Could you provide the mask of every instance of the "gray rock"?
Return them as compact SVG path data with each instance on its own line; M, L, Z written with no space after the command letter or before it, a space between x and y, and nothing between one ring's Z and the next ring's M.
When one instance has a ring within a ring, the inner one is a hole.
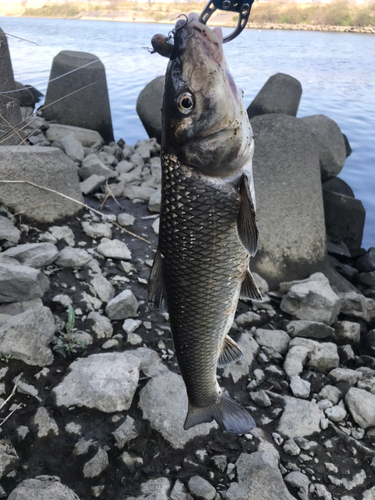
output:
M331 494L325 485L319 484L314 484L314 489L318 499L328 500L332 500L332 496Z
M97 251L105 257L108 258L112 258L124 260L131 260L131 253L129 249L125 243L121 241L116 239L112 240L106 239L108 238L103 238L101 242L97 247Z
M328 373L330 370L339 366L339 357L336 344L326 342L315 345L314 349L310 354L309 359L307 364L312 368L320 372L324 373Z
M285 442L283 448L284 452L292 456L297 456L300 454L301 450L297 444L296 443L294 439L291 438L286 441Z
M59 252L55 245L48 243L30 243L26 244L18 245L3 252L3 255L7 255L15 259L23 265L38 269L50 265L56 260L59 255Z
M0 241L3 240L7 241L13 244L17 244L18 243L21 236L21 233L8 218L1 216L0 217Z
M359 272L371 272L375 270L375 247L370 247L366 253L357 259L356 264L356 268L357 268Z
M33 423L38 429L37 434L39 438L45 437L49 435L50 433L54 435L59 435L59 430L56 421L50 416L46 408L42 407L39 407L33 419Z
M344 138L338 125L331 119L323 115L315 115L301 118L302 121L307 124L318 145L322 182L324 182L337 176L341 171L345 163L346 157L346 150Z
M85 179L84 181L80 182L80 188L82 193L86 195L90 194L96 191L104 184L106 180L105 176L93 174Z
M98 223L86 221L85 221L83 222L82 223L82 228L85 233L90 237L94 239L105 238L111 239L112 237L112 232L111 228L108 224L104 223Z
M290 339L289 335L285 332L281 330L270 330L262 329L258 328L255 333L255 339L260 346L266 347L282 354L284 354L287 352Z
M75 126L65 125L54 123L50 123L48 128L45 132L46 137L50 142L57 141L61 141L68 135L72 134L79 140L83 147L89 148L98 143L104 145L104 140L101 136L97 131Z
M149 203L148 207L150 212L154 213L158 213L160 212L161 198L161 192L160 190L156 190L150 197L149 199Z
M122 161L121 161L116 165L115 170L120 174L128 173L129 172L134 169L134 164L128 161L124 160Z
M320 431L320 421L323 416L322 411L315 402L307 401L287 396L284 397L285 407L279 422L277 430L281 435L289 438L304 437Z
M0 479L4 477L4 475L13 470L18 462L19 458L15 449L11 443L6 440L0 440Z
M140 393L139 405L142 411L143 418L149 420L152 428L161 433L164 438L171 444L173 448L181 449L191 440L198 436L204 436L208 434L212 428L217 428L217 423L207 423L198 425L183 432L183 425L186 417L188 406L188 401L185 386L181 376L171 372L156 376L146 384Z
M295 397L305 399L309 397L310 393L311 384L307 381L302 379L297 375L298 376L292 376L290 382L290 387Z
M125 445L130 441L136 438L139 434L136 428L134 419L128 415L125 419L123 423L112 433L114 437L116 442L116 446L120 449L124 448Z
M347 413L344 408L336 405L334 406L326 409L325 412L326 416L332 421L335 422L339 422L343 421L346 417Z
M249 454L242 453L236 463L238 483L231 483L227 493L227 500L247 500L251 499L274 500L295 500L293 496L289 493L285 485L274 456L268 451L259 451Z
M310 351L309 347L297 345L295 346L291 346L286 356L283 368L289 377L296 376L301 374L304 366L307 361Z
M42 297L48 288L49 286L49 279L39 270L18 264L6 264L0 262L0 303L9 302L17 302Z
M363 484L367 477L366 472L363 470L353 476L349 479L345 478L342 479L342 485L344 486L345 490L351 490Z
M344 293L339 293L341 301L341 312L346 315L363 319L368 322L374 321L375 317L375 300L368 298L364 297L362 294L353 292L348 292Z
M117 220L118 224L124 227L128 227L133 225L135 220L135 218L133 215L126 213L120 213L118 216Z
M113 328L110 320L106 317L95 311L91 311L88 315L88 319L91 319L93 322L92 327L91 327L99 339L106 338L111 338L113 333Z
M329 325L335 322L340 311L341 303L340 298L334 292L330 286L328 279L320 273L317 273L308 279L292 285L287 293L281 301L280 308L285 312L294 316L298 319L312 321L321 321Z
M5 303L0 306L0 314L5 314L13 316L20 314L28 310L33 309L40 307L43 307L43 301L39 298L29 300L25 301L21 301L12 303Z
M189 479L188 486L191 494L198 500L213 500L216 495L216 491L214 487L206 480L199 476L194 476Z
M111 283L101 274L96 274L92 279L91 284L100 300L107 303L112 300L115 294L115 290Z
M250 395L251 398L257 406L264 408L271 406L271 401L267 393L263 390L260 390L255 392L251 392Z
M102 473L109 465L109 461L107 452L103 448L99 448L97 452L92 459L85 463L83 469L83 476L86 478L91 478L96 477Z
M74 161L79 162L84 159L84 150L81 142L77 139L73 133L67 134L64 138L60 140L60 144L61 144L66 154Z
M323 339L334 335L335 329L323 323L316 321L297 320L293 320L288 323L287 328L287 332L290 337L303 337L317 339Z
M187 491L187 490L182 482L178 479L177 479L170 493L170 499L173 500L193 500L193 498Z
M63 240L70 246L74 247L75 245L75 237L73 232L70 227L66 226L53 226L48 229L48 230L51 234L55 240Z
M162 478L152 479L144 483L142 483L140 488L142 493L140 496L134 497L126 497L126 500L169 500L170 481L167 478L161 477Z
M300 100L302 93L302 87L299 81L293 77L289 75L281 73L277 73L269 78L247 109L248 115L250 119L258 115L262 115L270 113L279 113L289 115L295 117L297 113Z
M33 479L27 479L21 482L11 493L7 500L80 500L78 496L70 489L61 483L59 478L55 476L38 476Z
M24 312L10 318L0 325L0 339L1 351L3 355L10 355L12 358L20 360L29 365L36 366L43 366L50 365L53 361L53 355L51 350L48 346L54 336L55 328L54 320L51 311L46 307L38 307Z
M106 313L111 320L118 320L125 319L131 317L135 317L137 314L138 304L137 300L131 290L127 289L129 290L125 290L111 300L108 304L106 308Z
M351 386L353 386L362 378L363 374L359 371L346 368L336 368L329 372L328 376L335 385L341 382L345 382Z
M80 169L79 167L78 173L81 179L85 180L93 175L105 177L105 179L115 178L119 174L104 164L99 158L96 154L90 154L82 161L82 165Z
M345 397L345 402L352 416L355 421L361 428L366 429L369 427L375 426L375 395L365 390L351 387L347 393Z
M326 399L330 401L333 405L337 405L340 400L342 399L343 395L341 391L337 387L330 385L326 385L318 394L322 399Z
M125 197L131 200L137 199L142 200L149 202L150 198L158 192L154 188L142 186L127 185L124 189L123 194Z
M309 491L310 481L307 475L301 472L297 471L293 471L284 476L284 481L294 487L299 489L299 495L301 499L309 500Z
M168 368L163 364L156 351L145 347L142 347L130 352L135 356L138 357L141 363L140 368L144 374L148 377L154 377L161 374L169 373Z
M55 263L58 266L64 268L81 268L85 266L91 259L92 261L92 257L86 250L79 248L74 248L67 246L61 251L59 256Z
M74 406L92 408L108 413L125 411L130 408L137 386L139 377L140 363L139 359L128 352L118 353L106 353L94 354L86 358L79 358L70 365L68 374L58 386L53 389L56 399L57 406L63 406L67 407Z
M360 337L361 333L360 324L355 322L347 321L339 321L333 325L335 331L333 336L335 341L340 344L358 344L360 341Z
M242 351L243 353L242 358L235 363L233 363L224 367L222 377L231 377L235 383L243 377L248 376L250 367L254 361L255 357L259 350L259 346L250 334L244 332L241 336L237 343Z
M49 82L46 95L44 110L44 117L49 121L55 120L57 123L85 128L98 131L107 144L114 140L108 93L104 66L96 55L84 52L64 50L55 56L53 60ZM63 74L65 78L58 78ZM79 71L72 71L79 68Z
M363 496L362 500L375 500L375 486L363 492Z
M159 76L146 85L146 86L141 92L138 97L136 105L136 110L149 137L155 137L160 144L161 140L161 110L164 81L164 76Z
M0 161L4 172L17 176L29 182L42 186L47 189L39 188L27 183L20 183L10 184L0 183L0 203L8 207L16 213L20 213L34 221L44 223L50 223L77 214L83 206L71 200L76 200L81 203L83 202L82 194L79 185L79 181L76 167L72 160L59 149L50 147L32 146L20 146L16 149L0 145ZM0 179L10 179L4 174L0 174Z
M254 132L255 149L253 163L257 202L257 212L259 231L262 236L257 254L252 260L252 269L266 279L271 288L276 286L282 281L301 278L310 274L320 268L326 257L325 247L326 235L323 208L319 161L317 149L307 126L299 119L290 116L278 114L269 114L255 117L251 121Z

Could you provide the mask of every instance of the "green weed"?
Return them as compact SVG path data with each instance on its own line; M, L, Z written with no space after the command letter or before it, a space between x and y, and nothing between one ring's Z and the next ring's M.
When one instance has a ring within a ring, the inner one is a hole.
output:
M60 331L60 336L56 339L54 349L56 351L63 355L64 357L69 356L78 352L85 347L85 343L81 341L74 338L73 334L75 330L75 313L73 307L69 304L67 309L68 311L68 317L67 321L64 326L65 331Z

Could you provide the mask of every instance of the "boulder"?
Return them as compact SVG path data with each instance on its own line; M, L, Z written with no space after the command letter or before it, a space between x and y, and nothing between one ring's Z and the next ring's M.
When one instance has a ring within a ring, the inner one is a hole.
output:
M51 123L45 133L47 139L52 142L55 141L62 141L67 135L72 134L81 142L82 146L88 148L92 147L96 143L104 144L104 140L100 134L96 130L92 130L80 127L65 125L55 123Z
M375 247L370 247L365 254L358 258L356 262L356 266L359 272L370 272L375 271Z
M324 182L323 181L322 188L323 190L337 193L354 198L355 198L354 193L350 186L344 181L340 178L339 177L335 177L331 179Z
M11 493L8 498L8 500L75 500L80 500L78 496L70 489L61 483L59 478L55 476L48 476L45 475L39 476L33 479L27 479L21 482Z
M55 121L60 124L76 126L98 131L107 144L114 140L105 69L102 63L96 55L84 52L63 50L53 60L43 113L45 118L49 121ZM62 74L65 78L59 78Z
M136 105L136 110L140 119L150 138L156 138L159 144L161 141L161 111L164 83L164 76L159 76L146 85L146 86L141 92L138 97Z
M323 415L322 411L316 403L292 397L287 396L284 397L285 405L284 411L280 419L277 430L282 436L289 438L304 437L320 431L320 420L322 419Z
M321 175L322 183L337 176L341 171L344 165L346 158L346 151L345 142L341 131L336 122L324 115L314 115L302 118L301 119L308 126L310 131L314 137L318 146Z
M335 329L327 325L318 321L297 320L293 320L288 323L287 328L287 332L290 337L303 337L315 339L323 339L328 337L332 337L335 333Z
M111 320L118 320L136 316L139 304L136 298L131 290L127 289L122 292L115 297L110 300L106 308L106 313Z
M345 402L352 416L355 421L360 427L364 429L375 426L375 395L365 390L351 387L347 393L345 397Z
M7 217L0 216L0 242L6 241L11 244L16 244L20 241L21 233Z
M0 166L1 170L27 182L9 183L2 183L1 180L8 180L12 178L0 172L0 203L36 222L47 223L53 222L63 218L77 214L82 207L79 203L83 202L82 194L79 185L76 167L70 158L59 149L36 146L21 146L14 148L0 146Z
M0 262L0 303L17 302L42 297L48 288L49 286L49 280L41 271L21 264L5 263Z
M28 244L18 245L3 252L3 255L7 255L17 260L20 264L38 269L52 264L57 258L59 254L57 247L50 243L26 243Z
M325 243L326 239L318 152L315 146L314 140L306 124L297 118L285 115L269 114L255 117L251 121L254 131L255 151L253 161L258 220L260 239L257 255L252 259L252 269L259 273L268 283L271 289L284 280L303 278L321 267L326 257Z
M361 246L364 228L366 212L361 201L343 194L324 190L323 193L324 211L327 236L332 242L341 242L345 244L349 250L352 256L358 256Z
M302 93L302 87L299 81L293 77L289 75L281 73L277 73L269 78L247 109L248 115L250 119L258 115L271 114L276 113L290 115L295 117L297 113L300 100Z

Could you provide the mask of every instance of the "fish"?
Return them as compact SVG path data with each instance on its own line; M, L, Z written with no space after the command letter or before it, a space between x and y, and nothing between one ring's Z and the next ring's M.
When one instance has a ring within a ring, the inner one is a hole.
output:
M162 131L161 152L162 174L162 195L158 244L148 284L148 294L151 307L167 306L174 347L188 397L188 409L184 427L185 431L198 424L214 420L226 431L241 434L256 426L253 417L220 387L217 381L217 369L239 359L242 355L241 349L228 334L233 322L239 298L262 301L261 294L249 270L249 257L255 255L258 245L258 230L256 216L252 161L254 147L253 134L242 99L242 92L238 89L228 68L223 51L223 36L220 28L211 29L199 21L197 14L191 13L187 19L177 21L174 31L173 50L166 70L162 108Z

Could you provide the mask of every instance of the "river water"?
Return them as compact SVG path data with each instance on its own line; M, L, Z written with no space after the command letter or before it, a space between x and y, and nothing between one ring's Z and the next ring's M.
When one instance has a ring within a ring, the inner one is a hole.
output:
M278 72L290 74L302 83L303 93L298 113L299 117L317 114L324 114L336 121L349 140L353 150L340 175L352 188L356 197L361 200L367 212L363 248L375 245L375 36L363 34L273 30L245 30L239 37L225 46L225 52L231 71L238 86L244 90L246 107L250 103L268 78ZM164 73L168 61L156 54L151 55L143 47L150 46L151 37L157 33L167 34L172 27L168 25L119 23L113 22L1 17L0 26L6 33L28 39L38 45L10 37L9 42L15 78L25 84L31 84L45 94L53 57L62 50L71 50L91 52L98 56L105 65L114 127L115 139L123 138L129 145L148 137L135 111L136 99L142 89L151 79Z

